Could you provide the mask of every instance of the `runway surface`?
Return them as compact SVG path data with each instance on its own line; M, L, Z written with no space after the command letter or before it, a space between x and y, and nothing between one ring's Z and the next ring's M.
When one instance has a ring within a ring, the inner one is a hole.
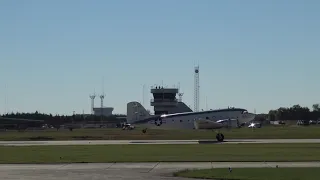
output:
M68 141L0 141L0 146L23 146L46 145L100 145L121 144L145 144L143 145L150 144L222 144L214 140L72 140ZM320 143L320 139L229 139L224 142L221 143L224 144L231 144L252 143Z
M183 163L179 162L174 162L172 163L103 163L81 164L64 164L42 165L29 164L21 165L4 164L0 166L0 176L2 180L12 180L16 179L33 180L70 180L75 179L79 180L96 179L128 180L145 179L149 179L160 180L164 179L169 180L183 180L187 178L172 177L172 173L179 170L190 169L224 168L232 167L233 168L240 168L257 167L255 168L267 167L274 168L277 164L280 167L320 167L320 162L270 162L266 163L262 162L219 162L187 162Z

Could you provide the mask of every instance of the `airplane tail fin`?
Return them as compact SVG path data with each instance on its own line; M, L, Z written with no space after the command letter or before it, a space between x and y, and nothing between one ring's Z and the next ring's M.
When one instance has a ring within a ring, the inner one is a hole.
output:
M127 105L127 123L133 123L140 120L145 119L151 116L149 112L138 102L134 102L136 101L132 102L129 102Z

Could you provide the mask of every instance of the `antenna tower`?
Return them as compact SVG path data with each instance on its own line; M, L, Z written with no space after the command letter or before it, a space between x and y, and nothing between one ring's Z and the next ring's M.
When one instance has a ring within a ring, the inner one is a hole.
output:
M101 110L100 108L101 118L101 123L102 125L103 117L103 105L104 97L105 97L103 93L101 96L100 94L101 103L101 107L100 105Z
M178 95L179 97L178 101L181 102L182 102L182 97L184 93L180 93L179 91Z
M100 111L101 115L101 125L103 122L103 109L104 105L103 107L104 103L103 105L105 96L104 89L104 78L102 78L102 94L100 96L101 104L100 109L101 107Z
M145 84L143 84L143 88L142 97L142 105L145 106Z
M206 111L208 111L208 107L207 96L206 97Z
M194 70L194 111L197 112L199 111L199 88L200 90L199 81L199 66L196 66Z
M180 92L181 88L180 90L180 83L179 81L177 86L178 90L178 95L179 97L178 102L182 102L182 97L184 93Z
M93 116L94 112L94 100L96 96L95 92L94 94L93 94L89 96L91 100L91 113Z
M7 114L7 86L5 83L5 95L4 108L5 110L4 114Z
M103 108L103 104L105 95L103 93L101 96L100 94L101 103L101 107L100 105L102 111ZM101 115L103 115L103 114L101 110Z

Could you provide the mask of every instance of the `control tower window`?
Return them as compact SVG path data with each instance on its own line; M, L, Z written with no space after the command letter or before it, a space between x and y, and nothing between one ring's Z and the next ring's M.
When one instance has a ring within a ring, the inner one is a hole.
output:
M176 94L172 93L154 93L153 96L155 100L160 99L166 99L175 100L176 96Z

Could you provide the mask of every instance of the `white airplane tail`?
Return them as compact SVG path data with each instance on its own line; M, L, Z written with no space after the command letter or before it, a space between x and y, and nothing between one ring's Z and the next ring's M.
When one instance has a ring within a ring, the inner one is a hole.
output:
M129 102L127 105L127 123L133 123L140 120L145 119L151 116L149 112L138 102Z

